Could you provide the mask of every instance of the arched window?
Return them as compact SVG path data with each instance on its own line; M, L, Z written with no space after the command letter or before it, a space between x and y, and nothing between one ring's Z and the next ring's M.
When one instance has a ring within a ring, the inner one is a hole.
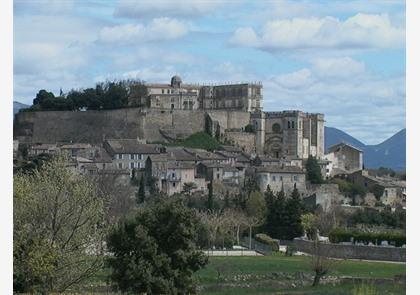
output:
M290 121L288 121L288 128L289 130L291 126L290 125Z

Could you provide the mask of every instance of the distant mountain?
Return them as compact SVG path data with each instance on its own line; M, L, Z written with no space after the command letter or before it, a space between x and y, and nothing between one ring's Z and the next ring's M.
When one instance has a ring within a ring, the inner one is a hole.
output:
M15 101L13 103L13 116L21 109L29 108L31 106Z
M388 139L381 143L376 145L366 145L350 135L336 128L329 127L325 127L325 148L326 150L331 146L337 143L345 142L361 149L364 151L364 164L366 168L373 168L386 167L398 171L405 170L406 164L406 129L403 129Z

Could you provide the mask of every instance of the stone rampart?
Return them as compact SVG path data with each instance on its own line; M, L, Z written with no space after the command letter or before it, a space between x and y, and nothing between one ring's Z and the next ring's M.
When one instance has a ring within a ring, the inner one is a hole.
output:
M209 113L212 117L216 118L223 129L236 128L242 128L249 123L250 113L242 111L236 111L214 110L210 111L198 110L164 110L156 109L124 108L126 109L91 111L57 111L29 112L17 113L14 122L14 138L23 143L32 143L78 142L100 143L107 138L138 138L150 141L162 141L166 140L161 131L174 132L181 130L183 134L190 134L205 130L205 114Z

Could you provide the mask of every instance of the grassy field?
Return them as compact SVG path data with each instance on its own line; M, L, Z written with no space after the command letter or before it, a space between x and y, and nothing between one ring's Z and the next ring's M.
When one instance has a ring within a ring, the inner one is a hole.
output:
M394 275L405 275L405 264L358 261L342 260L337 261L332 271L327 275L332 278L343 277L377 280L376 282L337 282L333 280L314 288L309 286L312 274L308 262L308 257L300 256L289 257L278 254L273 256L233 257L211 257L207 266L194 275L201 294L227 294L317 294L366 294L370 295L389 294L405 294L405 284L393 282ZM105 268L100 274L93 278L88 283L73 291L84 292L105 293L110 294L111 289L107 284L107 276L111 271ZM362 288L362 292L355 292L357 288Z
M307 286L312 274L308 264L308 258L301 256L288 257L279 255L259 257L212 257L207 267L196 273L195 277L203 294L366 294L405 294L405 284L394 284L393 279L395 275L405 275L405 264L341 260L337 262L328 276L333 277L349 277L380 280L375 283L371 282L348 283L336 283L332 282L315 288ZM355 293L355 290L362 284L365 291ZM306 280L306 285L298 283ZM366 293L366 289L371 290Z

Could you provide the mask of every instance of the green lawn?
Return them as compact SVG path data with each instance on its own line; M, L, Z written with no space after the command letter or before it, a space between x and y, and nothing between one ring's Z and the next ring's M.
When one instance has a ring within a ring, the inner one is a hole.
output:
M405 294L405 285L392 282L394 275L405 275L405 264L358 261L338 260L333 269L328 275L342 277L353 277L371 279L386 279L390 280L373 285L369 283L363 283L375 292L354 293L355 288L358 288L359 284L347 283L321 285L315 288L305 285L299 285L298 281L295 276L302 273L308 278L312 275L308 262L308 257L300 256L287 257L279 254L270 256L244 257L211 257L207 266L194 275L201 294L233 294L331 294L367 294L371 295L388 294ZM105 269L74 291L94 292L111 294L111 290L106 282L111 270Z
M305 273L307 278L311 273L307 257L299 256L288 257L280 255L272 255L274 256L254 257L214 257L210 258L209 264L203 269L195 274L195 278L202 289L202 294L353 294L353 291L357 286L351 283L345 283L337 285L328 284L319 286L315 288L304 286L295 285L294 275L297 273ZM384 263L374 262L341 260L336 262L334 268L328 275L330 276L366 278L367 279L392 279L396 275L405 275L405 264ZM376 293L368 293L371 294L405 294L405 285L401 284L395 284L391 281L381 283L372 287Z

